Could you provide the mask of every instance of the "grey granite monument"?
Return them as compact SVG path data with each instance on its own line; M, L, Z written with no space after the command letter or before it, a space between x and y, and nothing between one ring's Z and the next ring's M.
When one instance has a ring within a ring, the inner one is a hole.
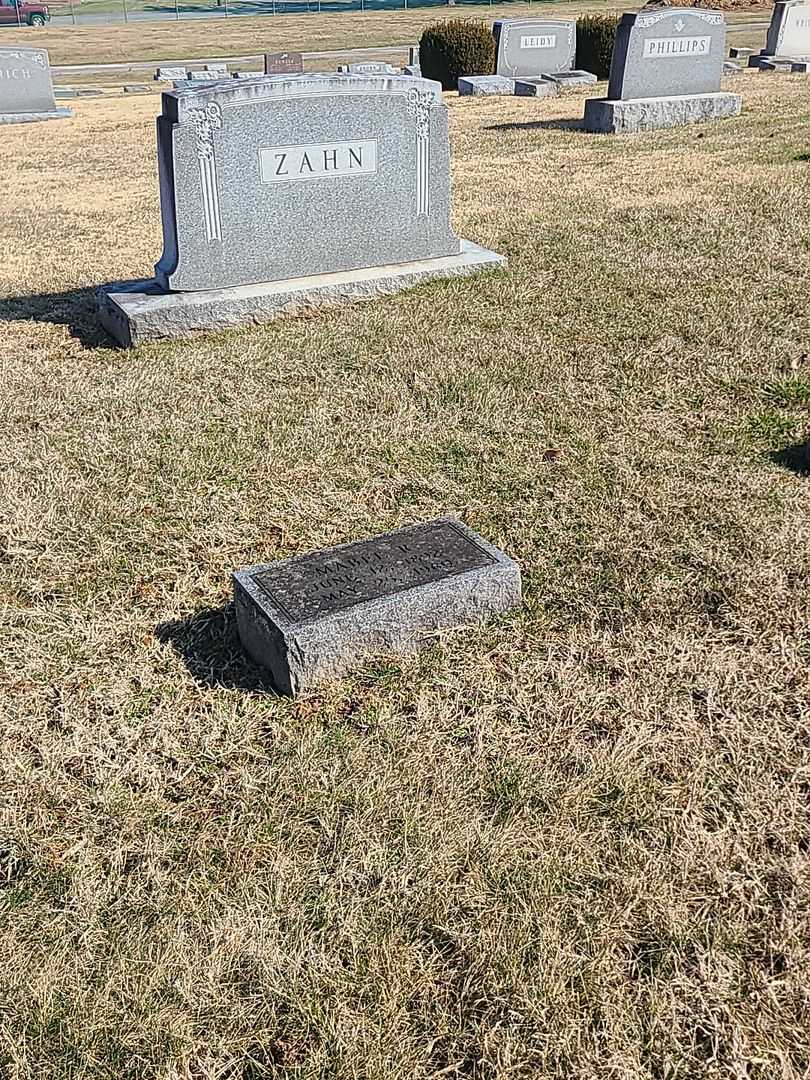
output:
M390 293L429 278L462 275L506 264L503 257L456 238L450 226L450 179L447 113L439 83L403 76L344 76L336 74L256 77L163 93L163 112L158 121L158 146L164 249L153 281L103 289L99 298L101 322L122 345L239 323L265 321L282 311Z
M805 0L779 0L774 4L765 47L759 54L750 56L748 60L749 67L758 67L764 70L779 70L781 60L787 65L787 70L805 70L801 67L794 68L794 63L800 64L810 62L810 3Z
M576 54L576 23L572 20L560 20L529 17L495 21L493 29L496 45L496 74L515 80L543 78L553 81L560 87L595 83L597 79L594 74L574 69Z
M264 73L268 75L289 74L303 74L303 58L301 52L284 52L264 54Z
M241 643L253 660L268 671L276 690L292 695L345 674L365 658L376 653L408 654L430 643L430 634L443 627L478 623L521 604L521 575L518 565L490 543L455 519L442 518L361 541L266 565L254 566L234 573L235 610Z
M737 115L742 107L739 95L721 92L720 83L725 53L725 22L721 12L696 8L669 8L624 14L617 30L611 65L607 99L586 100L584 124L587 131L615 133L661 128Z
M18 123L65 118L72 116L72 111L65 107L56 107L47 50L39 48L32 48L14 45L0 45L0 124Z

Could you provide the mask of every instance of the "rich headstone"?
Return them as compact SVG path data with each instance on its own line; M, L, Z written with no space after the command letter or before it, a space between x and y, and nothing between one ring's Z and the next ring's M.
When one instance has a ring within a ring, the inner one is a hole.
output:
M467 76L458 78L458 92L460 96L510 96L515 94L515 80L499 75L490 75L488 76Z
M173 82L186 79L188 76L188 70L186 66L168 66L157 68L154 77L154 81L160 81Z
M750 56L748 62L750 67L764 67L767 63L781 60L792 61L810 61L810 0L777 0L773 7L765 48L759 54ZM778 66L769 70L778 70Z
M586 100L584 124L587 131L614 133L660 128L738 115L741 105L740 95L720 92L725 52L725 23L721 12L696 8L667 8L624 14L617 29L612 58L607 98Z
M235 610L242 646L255 662L267 670L277 691L293 695L344 674L368 656L381 653L408 654L430 643L430 634L443 627L480 623L521 604L521 573L517 564L491 543L453 518L442 518L368 539L266 565L251 567L234 573Z
M390 64L383 62L363 62L361 63L351 63L338 66L338 73L342 74L359 75L393 75L400 74L399 70Z
M457 238L450 226L450 168L447 110L438 83L401 76L345 76L335 75L260 76L163 93L158 142L164 249L153 281L102 290L99 314L111 334L124 345L238 323L266 321L281 311L387 294L431 278L464 275L505 264L503 257Z
M296 74L303 74L303 58L301 52L281 52L264 54L264 74L269 75Z
M497 20L492 28L496 44L496 73L510 78L535 77L541 74L573 70L576 54L576 23L572 20L559 20L535 18Z
M11 45L0 45L0 124L28 122L72 117L71 109L56 106L47 51L43 49Z
M514 83L514 92L516 96L546 97L557 96L560 92L559 87L556 83L546 78L539 77L537 78L530 78L516 79Z

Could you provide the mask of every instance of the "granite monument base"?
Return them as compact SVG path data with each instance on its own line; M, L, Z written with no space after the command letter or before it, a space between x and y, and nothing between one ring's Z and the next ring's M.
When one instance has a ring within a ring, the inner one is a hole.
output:
M458 77L458 92L460 96L495 96L499 95L510 96L514 95L515 89L515 79L498 75L487 75L483 76L474 76Z
M127 348L155 340L186 337L198 332L267 322L280 315L300 310L370 299L391 294L430 280L468 275L487 270L505 268L507 258L463 239L459 254L418 261L213 290L190 292L167 292L151 280L101 287L98 296L98 315L102 326L117 343Z
M784 56L759 53L748 57L748 68L757 68L763 71L791 71L794 64L809 60L810 58Z
M238 571L233 575L236 618L241 644L251 658L268 671L275 689L290 696L345 674L365 658L382 653L409 654L429 644L437 629L478 623L521 604L521 573L517 564L496 547L455 519L442 518L361 541Z
M584 127L586 131L597 133L631 133L696 123L736 116L741 112L741 96L724 92L702 94L618 100L604 99L588 99L585 104Z
M40 112L0 113L0 124L26 123L67 118L73 117L73 111L65 107L58 107L52 110Z

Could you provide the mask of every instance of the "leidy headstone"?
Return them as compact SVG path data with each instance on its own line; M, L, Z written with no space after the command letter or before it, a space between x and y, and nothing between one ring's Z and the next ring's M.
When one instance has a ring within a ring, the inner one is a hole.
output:
M749 67L760 67L761 63L781 59L800 62L810 60L810 4L802 0L780 0L773 7L765 48L759 55L749 57Z
M373 653L409 653L430 643L430 636L441 627L478 623L521 604L520 567L497 548L455 519L443 518L364 540L271 564L251 567L234 574L235 608L240 639L247 653L268 672L274 685L281 693L296 694L345 673Z
M576 23L572 20L560 20L528 18L495 21L493 28L496 44L496 74L509 78L537 77L543 74L570 71L574 68L576 53Z
M303 58L301 52L264 53L264 74L269 75L294 74L303 73Z
M740 95L721 93L720 87L725 51L725 22L721 12L693 8L668 8L624 14L617 30L612 58L607 98L586 100L585 127L589 131L624 132L671 126L736 115L741 109Z
M30 48L13 45L8 46L0 45L0 123L17 123L71 117L71 109L56 106L47 51L40 48Z
M450 226L450 167L447 110L438 83L405 76L305 75L236 80L162 94L163 113L157 122L164 249L153 281L105 291L101 306L103 324L123 344L233 323L265 321L282 310L387 294L427 278L466 274L504 264L503 257L459 240Z

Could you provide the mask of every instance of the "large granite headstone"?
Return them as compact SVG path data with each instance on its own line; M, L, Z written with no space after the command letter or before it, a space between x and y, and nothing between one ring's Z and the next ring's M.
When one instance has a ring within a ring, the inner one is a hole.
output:
M443 627L477 623L521 604L521 578L519 566L493 545L455 519L443 518L361 541L267 565L255 566L234 573L235 610L240 638L247 653L269 673L275 688L292 695L344 674L374 652L406 654L430 643L430 634Z
M502 257L456 238L450 224L450 168L447 112L438 82L404 76L342 76L337 74L257 77L163 93L163 113L157 122L164 249L153 281L105 291L101 301L102 320L112 334L124 344L240 322L266 320L282 310L393 292L427 278L466 274L505 263Z
M497 20L492 28L496 43L496 74L509 78L536 77L542 74L573 70L576 54L576 23L572 20L560 20L536 18Z
M40 48L31 48L14 45L8 46L0 45L0 124L27 122L72 117L71 109L56 106L47 51Z
M264 54L264 71L265 75L296 74L303 73L303 58L301 52L284 52Z
M741 100L738 95L719 92L725 54L725 21L720 12L695 8L668 8L624 14L617 29L611 65L607 98L586 100L584 124L587 130L614 133L652 129L736 115L740 110Z
M810 60L810 3L805 0L779 0L774 5L764 50L755 56L749 56L749 67L763 67L768 70L768 64L780 60L803 62ZM770 69L777 69L778 65Z

